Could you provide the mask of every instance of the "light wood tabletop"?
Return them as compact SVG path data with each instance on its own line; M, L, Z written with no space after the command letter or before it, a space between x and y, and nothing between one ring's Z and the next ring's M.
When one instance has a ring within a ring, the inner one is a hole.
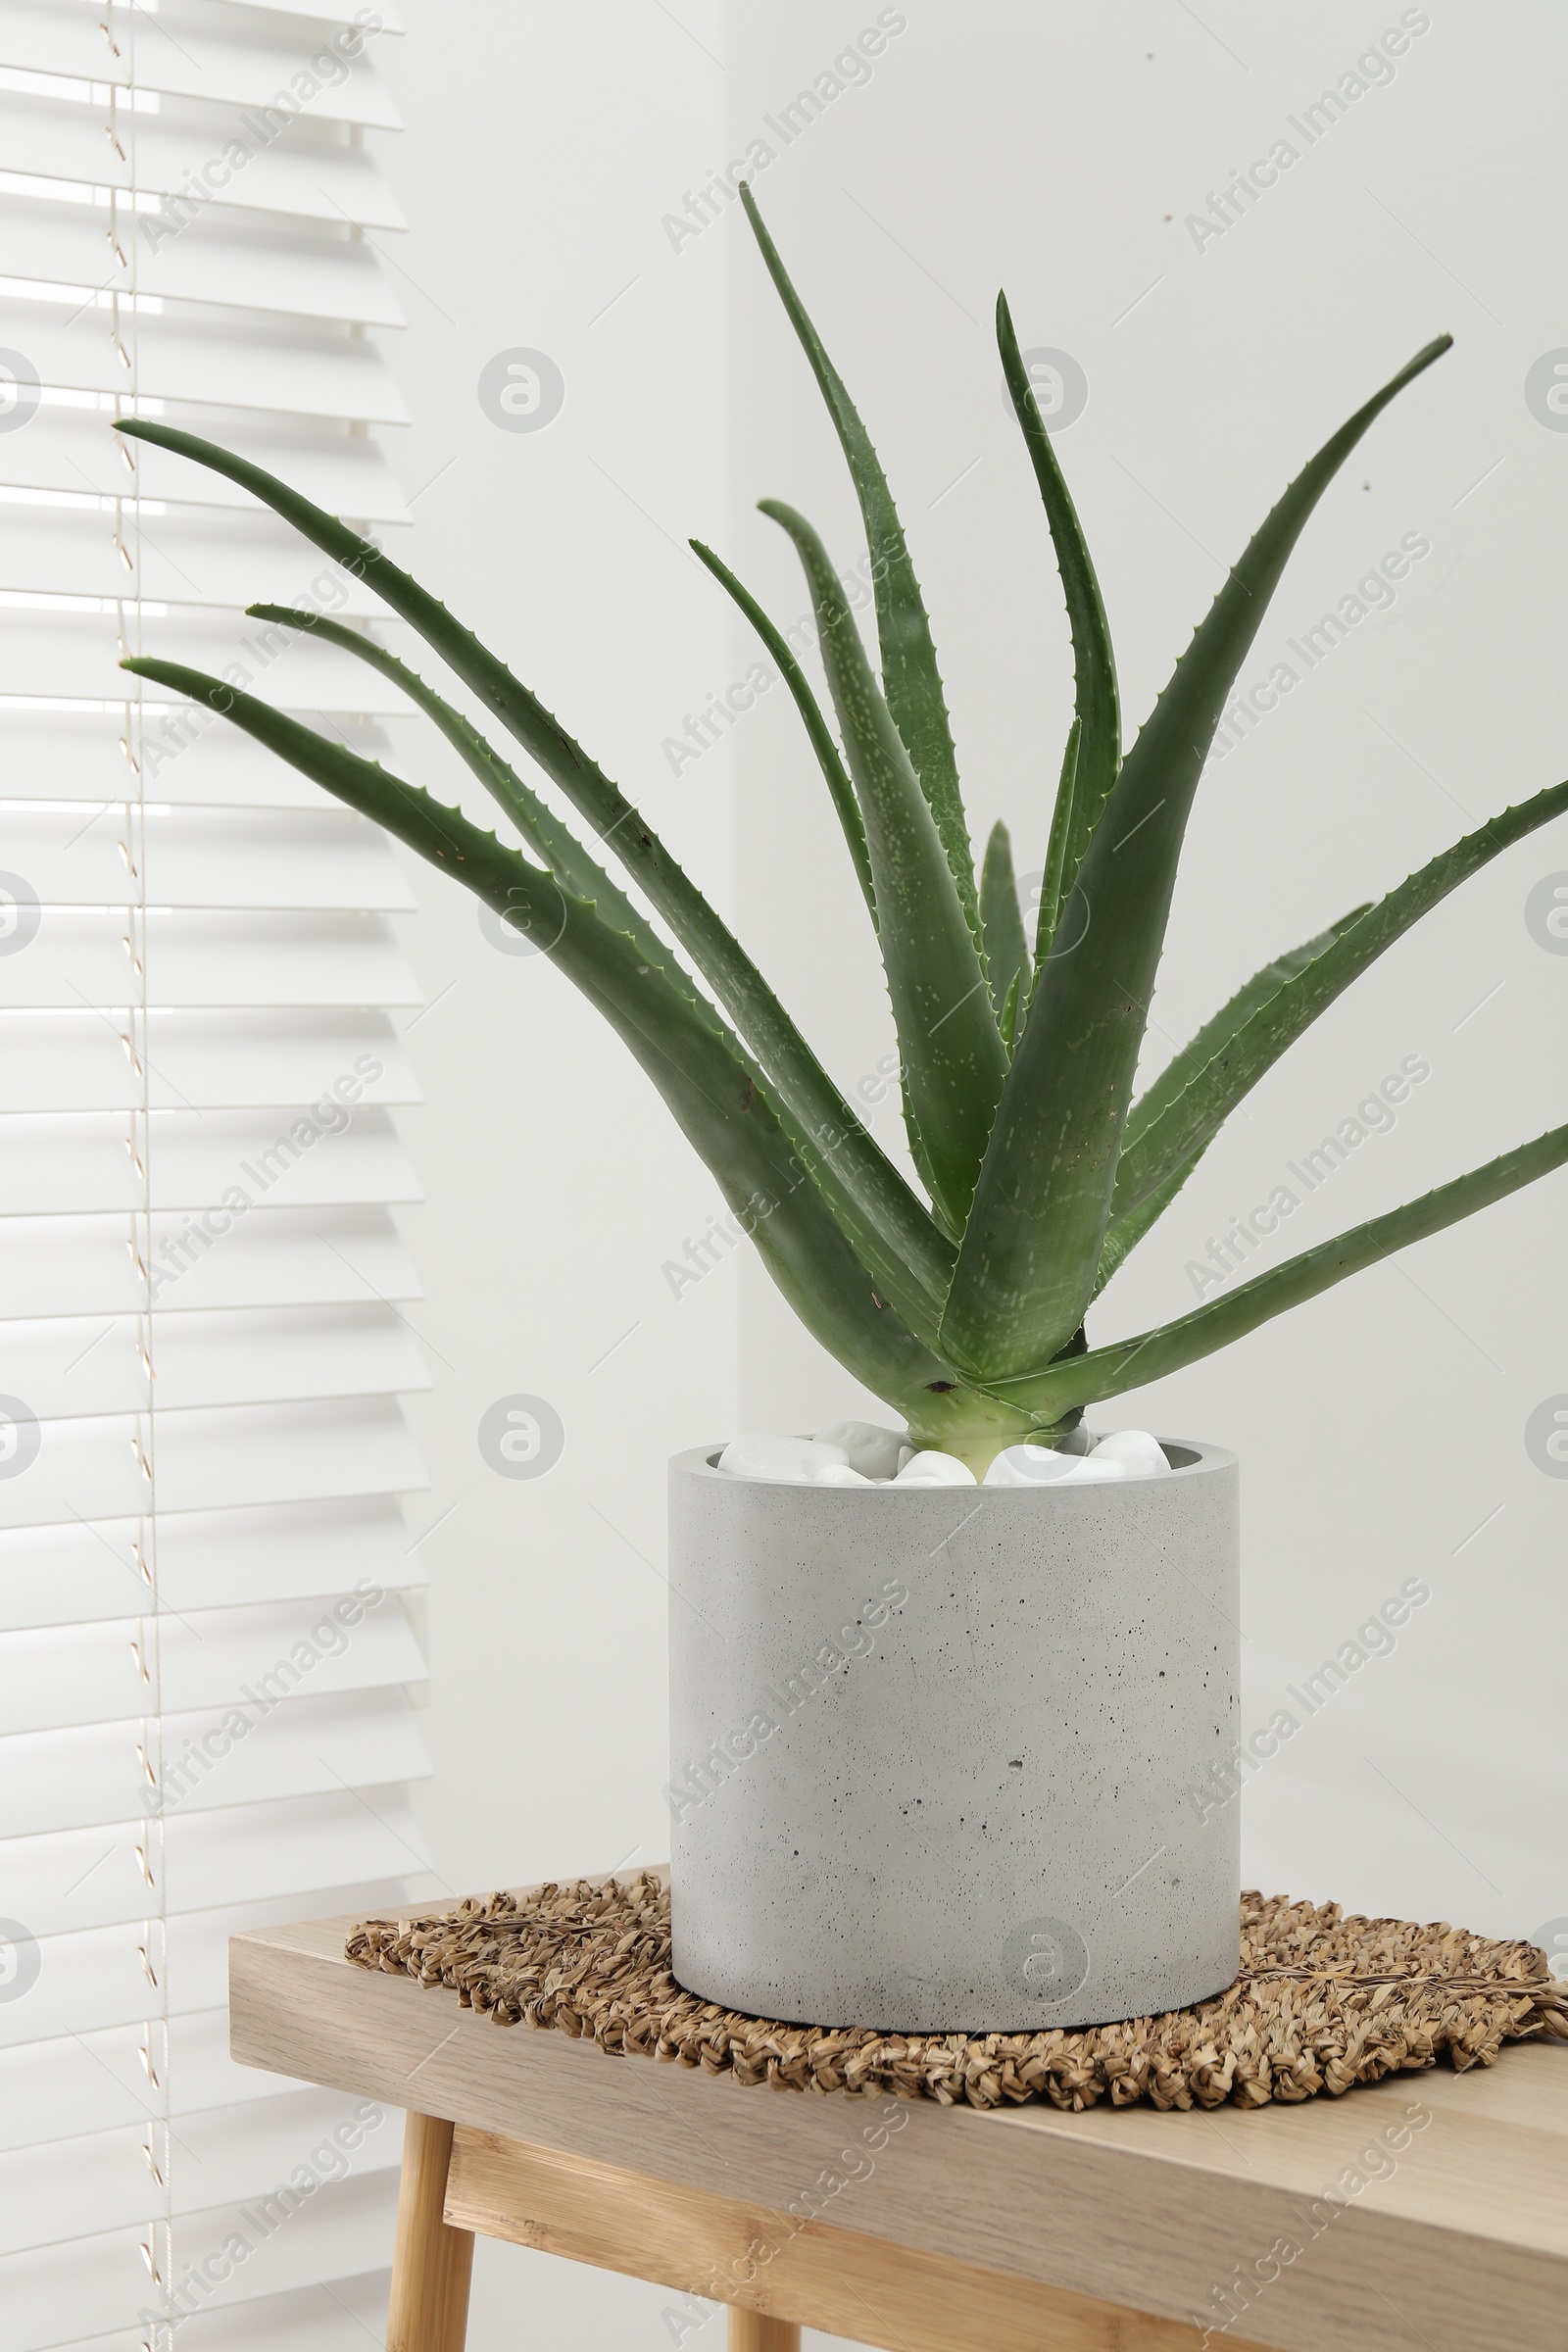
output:
M243 1934L230 1943L231 2049L239 2062L379 2099L408 2110L389 2352L460 2352L474 2233L492 2235L665 2284L696 2323L708 2301L730 2305L730 2352L793 2352L802 2324L899 2352L1183 2352L1202 2342L1302 2352L1568 2352L1568 2044L1511 2044L1492 2069L1437 2068L1295 2105L1162 2114L1145 2105L1066 2114L1041 2103L983 2112L882 2097L778 2091L520 2026L506 2030L439 1990L346 1961L347 1917Z

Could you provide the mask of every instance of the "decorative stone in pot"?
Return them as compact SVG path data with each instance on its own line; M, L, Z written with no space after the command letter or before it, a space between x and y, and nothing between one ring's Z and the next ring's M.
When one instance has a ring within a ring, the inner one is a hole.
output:
M1021 1486L786 1483L718 1469L718 1447L681 1453L670 1465L670 1637L673 1967L682 1985L727 2007L785 2020L893 2032L1020 2032L1090 2024L1185 2006L1230 1984L1239 1963L1238 1809L1201 1816L1187 1791L1235 1742L1239 1631L1238 1466L1234 1454L1204 1444L1171 1441L1166 1475L1099 1483L1073 1478Z

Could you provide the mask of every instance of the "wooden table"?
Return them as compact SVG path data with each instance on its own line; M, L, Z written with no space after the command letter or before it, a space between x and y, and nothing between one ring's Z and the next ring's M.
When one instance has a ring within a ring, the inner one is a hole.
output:
M1184 2352L1206 2340L1252 2352L1568 2352L1568 2045L1511 2045L1494 2068L1456 2077L1446 2066L1298 2106L1162 2114L1143 2106L1067 2115L1040 2105L983 2113L875 2097L780 2093L522 2027L505 2030L442 1992L349 1965L342 1952L350 1919L242 1934L231 1941L232 2048L236 2060L408 2109L388 2352L459 2352L465 2337L473 2234L495 2236L667 2285L696 2326L705 2299L729 2305L729 2352L796 2352L802 2324L899 2352Z

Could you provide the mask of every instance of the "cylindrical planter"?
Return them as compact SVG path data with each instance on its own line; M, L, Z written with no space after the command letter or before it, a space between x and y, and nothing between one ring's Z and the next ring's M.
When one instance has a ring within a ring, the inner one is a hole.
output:
M716 1470L717 1446L676 1456L669 1481L673 1973L690 1991L745 2012L830 2027L902 2032L1021 2032L1091 2024L1181 2007L1229 1985L1239 1965L1239 1810L1196 1794L1234 1750L1239 1641L1238 1464L1219 1447L1169 1441L1167 1477L1036 1487L846 1487L754 1481Z

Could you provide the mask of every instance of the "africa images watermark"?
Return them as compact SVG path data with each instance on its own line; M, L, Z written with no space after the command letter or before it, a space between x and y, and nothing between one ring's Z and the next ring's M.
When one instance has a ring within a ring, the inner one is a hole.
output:
M684 1246L694 1264L689 1266L666 1258L661 1269L673 1297L679 1300L687 1288L693 1287L744 1239L753 1239L759 1225L766 1221L802 1185L811 1182L809 1171L797 1153L792 1153L788 1164L795 1172L787 1192L779 1197L757 1189L725 1218L710 1218L705 1234L696 1245L688 1240ZM826 1127L817 1140L824 1160L846 1140L838 1130Z
M661 748L672 773L678 776L684 767L701 759L779 679L780 673L769 662L759 659L720 695L711 695L699 714L683 713L683 735L663 737ZM887 558L873 560L868 552L859 559L853 570L838 573L852 612L859 612L872 600L871 592L887 569ZM808 610L782 633L786 644L797 654L815 647L819 634L814 612Z
M338 88L349 78L349 60L363 54L366 38L383 30L385 22L374 10L361 6L351 24L342 24L293 75L288 87L275 92L270 103L240 112L233 135L197 169L187 170L179 188L164 195L157 211L141 215L141 234L154 251L186 228L256 158L272 146L326 87Z
M1538 946L1555 956L1568 956L1568 872L1556 871L1543 877L1534 885L1525 902L1524 916L1527 929ZM0 922L4 919L6 896L14 878L0 875ZM0 939L0 953L8 952Z
M1293 2228L1276 2235L1270 2246L1250 2260L1233 2264L1229 2276L1211 2286L1208 2312L1190 2311L1189 2317L1200 2334L1200 2352L1214 2335L1222 2335L1250 2311L1270 2284L1302 2256L1344 2211L1375 2181L1392 2180L1398 2169L1397 2157L1408 2149L1412 2136L1430 2127L1433 2112L1420 2103L1405 2106L1402 2121L1385 2125L1312 2198L1286 2207Z
M1526 1450L1538 1469L1553 1479L1568 1479L1568 1395L1559 1394L1547 1397L1535 1407L1526 1422L1524 1436ZM14 1400L0 1399L0 1413Z
M0 1918L0 2004L25 1997L37 1981L41 1972L41 1954L37 1939L24 1924L7 1918Z
M683 1238L683 1260L662 1260L661 1271L673 1298L678 1300L737 1249L742 1241L753 1237L758 1223L771 1215L780 1201L757 1191L739 1208L723 1216L710 1216L703 1233L695 1240ZM861 1077L854 1091L859 1102L871 1109L880 1104L899 1076L902 1058L895 1049L882 1056L872 1071ZM824 1126L815 1139L825 1158L846 1139L835 1129ZM797 1170L791 1193L809 1178L803 1162L793 1154L791 1164Z
M747 143L744 154L710 175L697 190L684 190L680 212L666 212L660 222L674 252L679 253L737 200L740 183L764 171L848 90L865 85L872 77L874 61L884 54L890 42L907 29L908 19L896 6L880 9L874 24L866 26L792 99L761 119L763 126Z
M207 2306L207 2299L231 2278L319 2188L347 2178L352 2170L348 2159L386 2120L386 2110L371 2100L362 2101L269 2195L241 2208L222 2242L197 2260L184 2262L182 2277L167 2280L165 2307L156 2310L144 2305L137 2315L137 2325L151 2330L172 2328ZM144 2244L143 2251L156 2285L162 2285L151 2249Z
M761 2270L778 2256L808 2224L820 2221L833 2199L854 2182L869 2179L876 2169L874 2158L885 2150L891 2137L908 2124L907 2105L888 2096L880 2103L874 2120L865 2124L834 2162L822 2167L811 2182L791 2197L786 2208L793 2226L780 2231L763 2226L724 2270L712 2264L707 2282L710 2301L696 2292L688 2293L680 2305L666 2307L662 2316L671 2341L678 2349L686 2334L702 2329L719 2308L733 2303L737 2289L753 2285Z
M1207 1237L1207 1262L1190 1258L1184 1269L1198 1298L1202 1300L1210 1290L1218 1291L1246 1268L1248 1253L1256 1250L1304 1200L1314 1193L1373 1135L1392 1132L1397 1123L1395 1106L1407 1101L1412 1089L1430 1077L1431 1065L1420 1054L1411 1054L1354 1107L1316 1147L1286 1162L1286 1173L1301 1187L1299 1195L1289 1182L1276 1184L1267 1199L1245 1216L1233 1215L1223 1237Z
M533 1394L513 1393L494 1401L481 1416L476 1432L479 1451L494 1472L510 1479L533 1479L547 1474L564 1455L566 1434L559 1411L547 1400Z
M779 672L768 662L759 658L720 694L712 694L698 714L683 713L681 735L663 737L661 748L672 773L679 775L683 767L701 759L734 725L737 717L756 707L758 699L778 681ZM791 644L803 628L811 625L808 615L784 633Z
M1241 221L1268 191L1372 89L1390 84L1396 77L1395 61L1406 55L1412 42L1431 29L1432 19L1419 7L1404 8L1397 25L1390 27L1300 113L1287 115L1286 122L1302 144L1282 133L1274 139L1267 152L1242 171L1234 171L1225 187L1205 193L1206 212L1189 212L1183 223L1200 254Z
M909 1590L899 1577L886 1580L862 1604L859 1614L780 1681L762 1683L747 1723L715 1738L702 1760L686 1762L684 1785L667 1785L662 1792L673 1821L680 1826L688 1812L709 1802L726 1780L812 1699L833 1676L846 1670L854 1659L870 1657L876 1646L875 1636L909 1599Z
M198 739L229 706L214 702L176 705L163 716L154 732L145 722L139 750L142 772L148 782ZM251 687L303 632L272 622L239 642L256 666L252 668L237 658L225 664L220 675L227 688L241 690ZM289 602L319 616L339 612L348 602L348 592L337 566L327 566ZM357 576L363 576L366 565L360 562L354 566Z
M368 1578L361 1578L350 1594L342 1596L255 1685L242 1685L237 1698L221 1720L199 1738L187 1738L179 1754L163 1765L159 1786L143 1790L143 1811L150 1816L166 1813L203 1786L214 1769L249 1737L250 1733L287 1698L297 1694L309 1676L329 1658L341 1657L349 1648L351 1633L387 1597L384 1590Z
M1402 1583L1315 1671L1285 1687L1288 1697L1301 1713L1285 1704L1275 1708L1267 1721L1222 1755L1207 1763L1195 1777L1186 1793L1188 1803L1205 1825L1238 1797L1250 1772L1255 1774L1373 1658L1390 1655L1397 1645L1396 1631L1432 1597L1432 1587L1414 1576Z
M1215 731L1210 759L1223 760L1255 728L1261 716L1279 707L1280 702L1372 612L1390 609L1397 599L1397 584L1433 551L1427 534L1413 530L1403 533L1396 548L1389 550L1312 624L1285 641L1288 650L1302 664L1299 670L1283 658L1274 662L1266 677L1236 691Z
M178 1232L165 1236L149 1257L149 1298L153 1301L187 1271L209 1248L232 1232L237 1222L258 1204L294 1163L325 1138L344 1132L352 1123L349 1109L383 1073L383 1065L372 1054L365 1053L323 1092L319 1101L301 1112L286 1133L278 1135L266 1151L238 1163L238 1175L249 1179L249 1185L236 1181L226 1187L219 1204L185 1216Z

